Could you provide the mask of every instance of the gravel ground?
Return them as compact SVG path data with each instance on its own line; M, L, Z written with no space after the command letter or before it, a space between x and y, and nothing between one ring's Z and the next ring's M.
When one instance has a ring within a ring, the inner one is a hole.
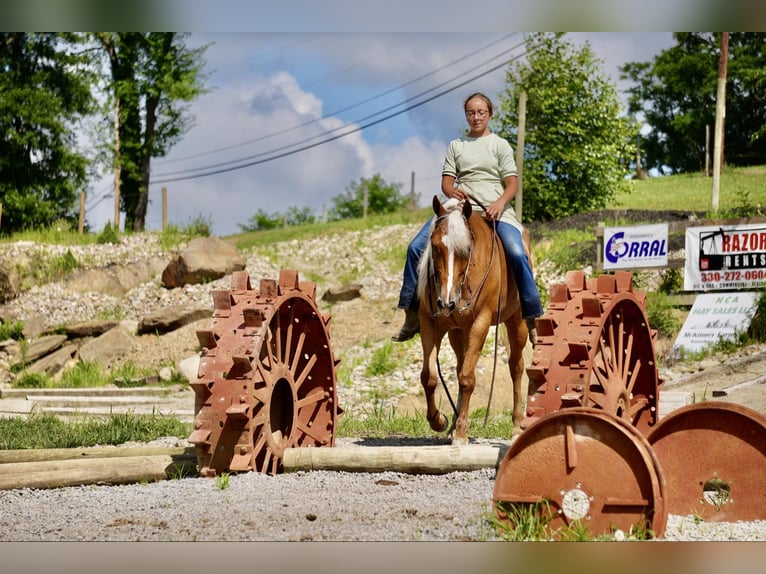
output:
M414 541L502 541L491 522L495 470L489 468L468 472L454 472L438 475L418 475L393 472L360 473L329 471L300 471L270 476L257 473L232 474L225 489L213 479L194 477L141 484L80 486L55 489L20 489L0 491L0 541L113 541L118 542L141 541L338 541L397 542ZM729 523L697 521L693 516L670 515L661 541L766 541L766 521ZM340 439L336 447L360 447L355 439Z
M252 473L231 476L228 488L220 489L214 480L199 478L116 486L97 485L44 490L26 489L0 491L0 541L397 541L488 541L499 540L489 520L495 473L494 469L438 475L412 475L393 473L298 472L270 477ZM10 306L22 318L33 311L46 313L54 324L76 316L82 321L99 311L123 304L127 317L136 318L159 307L187 299L210 301L210 290L229 287L227 278L203 286L171 291L161 289L155 282L138 288L122 301L100 296L76 296L55 285L33 290ZM292 242L274 246L270 253L256 252L248 256L248 270L254 278L274 276L279 269L271 262L280 261L280 266L300 269L303 276L332 262L335 277L388 249L381 237L404 244L414 230L404 226L335 241L325 240L302 245ZM334 352L355 364L354 388L338 389L344 409L357 408L376 390L375 383L361 376L364 361L355 359L364 340L354 329L354 318L363 320L359 328L370 330L371 317L355 308L359 301L340 304L332 308ZM696 521L693 516L669 516L664 541L766 541L766 521L731 524ZM399 274L369 268L359 275L365 301L381 300L385 310L373 320L399 320L392 295L398 291ZM392 376L397 385L395 394L408 393L417 381L418 349L403 369ZM130 244L118 253L121 261L132 260L136 245ZM155 243L149 240L141 257L157 257ZM318 293L337 285L319 280ZM376 346L366 345L368 353Z

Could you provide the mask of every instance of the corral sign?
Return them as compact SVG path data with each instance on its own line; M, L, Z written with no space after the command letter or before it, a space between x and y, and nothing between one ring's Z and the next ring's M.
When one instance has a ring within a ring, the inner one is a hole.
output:
M698 294L687 318L673 345L671 356L678 352L682 348L687 351L700 351L716 343L720 340L734 340L738 333L747 329L755 313L759 293L753 292L736 292L734 293L708 293Z
M762 288L766 283L766 226L762 224L750 224L748 225L692 227L686 228L685 245L685 259L684 290L696 291Z
M608 227L604 229L604 242L603 269L609 269L642 268L647 267L662 267L667 265L668 223L657 224L626 227Z

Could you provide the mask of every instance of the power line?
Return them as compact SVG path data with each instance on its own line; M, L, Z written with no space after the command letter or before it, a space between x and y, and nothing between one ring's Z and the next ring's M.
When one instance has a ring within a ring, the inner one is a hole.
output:
M190 171L161 174L153 183L162 184L220 174L257 165L292 155L336 140L381 123L423 105L497 70L515 60L527 54L525 52L512 58L505 60L483 72L475 75L422 101L413 103L396 112L341 133L327 137L318 142L305 145L261 159L256 159L266 155L292 147L292 145L285 146L237 160L233 160L201 168L195 168L191 171L203 169L208 170L201 173L185 175L178 177L168 177L179 173L184 174ZM402 105L405 101L363 118L358 121L363 121ZM453 78L421 93L406 101L410 101L454 80ZM485 62L481 65L521 46L522 42ZM347 125L316 136L312 139L336 132L348 126ZM230 167L222 167L238 162L246 161L246 163ZM219 167L222 169L210 169Z
M240 147L268 139L291 132L297 129L303 128L358 107L416 83L482 52L497 44L506 40L519 33L514 32L490 43L473 52L452 61L447 64L411 80L353 104L326 114L322 116L280 131L274 132L235 144L218 148L218 149L199 153L170 160L162 161L163 165L192 159ZM523 43L519 43L491 59L496 58L503 54L517 49ZM158 175L161 177L184 172L171 172ZM220 164L215 164L208 167L215 167ZM359 121L373 117L369 116ZM418 95L410 99L420 96Z

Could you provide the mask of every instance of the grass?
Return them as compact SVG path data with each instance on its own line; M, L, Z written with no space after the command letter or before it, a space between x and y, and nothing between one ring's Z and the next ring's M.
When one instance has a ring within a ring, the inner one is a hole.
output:
M0 449L40 449L88 447L98 445L119 445L130 441L145 442L166 436L188 437L192 430L192 424L180 422L177 418L158 415L113 414L105 419L87 418L78 422L65 422L50 414L32 414L27 419L17 418L0 419Z
M741 168L724 168L721 173L719 189L719 209L714 212L712 208L712 178L698 173L656 177L643 180L632 180L629 193L619 194L607 209L702 211L711 217L727 217L731 214L747 211L750 216L762 215L766 209L766 165Z
M119 379L128 383L157 375L155 371L140 366L131 361L127 361L114 369L108 370L103 369L99 363L79 360L69 369L63 372L59 380L43 374L25 371L19 372L13 384L14 388L84 388L101 387L113 384ZM180 384L181 380L175 379L165 382L158 378L158 384L165 384L169 385Z

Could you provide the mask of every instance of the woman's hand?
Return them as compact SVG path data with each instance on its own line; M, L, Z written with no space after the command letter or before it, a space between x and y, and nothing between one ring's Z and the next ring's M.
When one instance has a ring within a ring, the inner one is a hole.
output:
M492 220L499 220L503 213L506 204L503 199L498 199L489 205L486 210L487 217Z
M467 195L462 189L458 188L454 188L444 194L448 196L448 197L453 198L459 200L464 200L469 199Z

